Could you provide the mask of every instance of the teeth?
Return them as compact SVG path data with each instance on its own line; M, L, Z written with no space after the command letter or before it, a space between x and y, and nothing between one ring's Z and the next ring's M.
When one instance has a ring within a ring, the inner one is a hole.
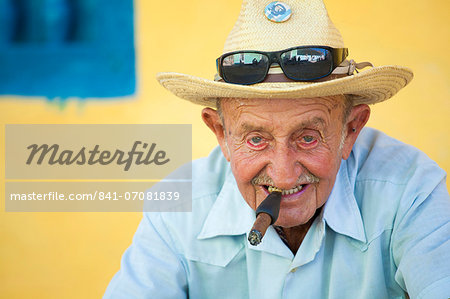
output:
M275 191L280 192L282 192L282 190L278 188L271 186L270 187L269 185L268 190L270 193Z
M302 185L301 185L294 188L286 190L283 190L273 186L268 186L268 190L270 193L275 191L280 192L282 192L282 195L288 195L293 194L300 191L303 187Z

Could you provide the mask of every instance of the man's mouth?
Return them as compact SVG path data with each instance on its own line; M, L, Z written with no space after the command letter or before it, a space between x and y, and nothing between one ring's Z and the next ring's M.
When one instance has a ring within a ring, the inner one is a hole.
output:
M290 195L298 193L302 193L300 192L305 189L308 185L309 184L302 184L290 189L281 189L278 188L273 186L267 185L262 185L267 192L268 193L270 193L274 191L279 191L281 190L281 192L283 196Z

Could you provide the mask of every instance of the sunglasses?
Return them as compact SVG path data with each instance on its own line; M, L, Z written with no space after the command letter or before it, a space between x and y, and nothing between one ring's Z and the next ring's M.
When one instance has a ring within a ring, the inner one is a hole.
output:
M238 51L227 53L217 58L216 65L219 76L226 82L231 83L248 85L258 83L264 81L269 71L271 64L278 63L286 77L298 81L306 81L315 80L330 75L336 67L344 61L348 54L348 48L334 48L322 46L301 46L273 52L251 51Z

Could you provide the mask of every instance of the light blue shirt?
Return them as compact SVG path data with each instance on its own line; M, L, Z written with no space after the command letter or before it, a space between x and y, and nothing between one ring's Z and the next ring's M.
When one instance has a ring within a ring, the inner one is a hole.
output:
M193 193L192 212L180 213L145 213L131 245L123 255L120 271L114 276L103 298L315 298L405 298L405 291L412 298L446 299L450 297L450 200L445 185L446 173L423 153L372 129L363 129L348 160L342 161L334 187L321 213L315 220L296 254L292 253L279 237L273 227L269 228L261 244L255 247L248 244L247 235L255 219L255 213L246 203L239 192L228 164L217 147L208 157L193 162Z

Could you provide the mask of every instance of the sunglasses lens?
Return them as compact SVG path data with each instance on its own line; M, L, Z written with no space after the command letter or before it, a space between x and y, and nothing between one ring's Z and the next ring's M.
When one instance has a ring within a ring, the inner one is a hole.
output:
M283 70L286 76L295 80L314 80L329 75L332 70L332 56L330 50L319 48L298 48L300 49L295 49L282 53L280 57Z
M222 63L222 75L225 81L230 83L247 84L251 84L256 83L262 81L265 77L268 68L269 60L267 56L257 53L242 53L229 55L223 58Z

